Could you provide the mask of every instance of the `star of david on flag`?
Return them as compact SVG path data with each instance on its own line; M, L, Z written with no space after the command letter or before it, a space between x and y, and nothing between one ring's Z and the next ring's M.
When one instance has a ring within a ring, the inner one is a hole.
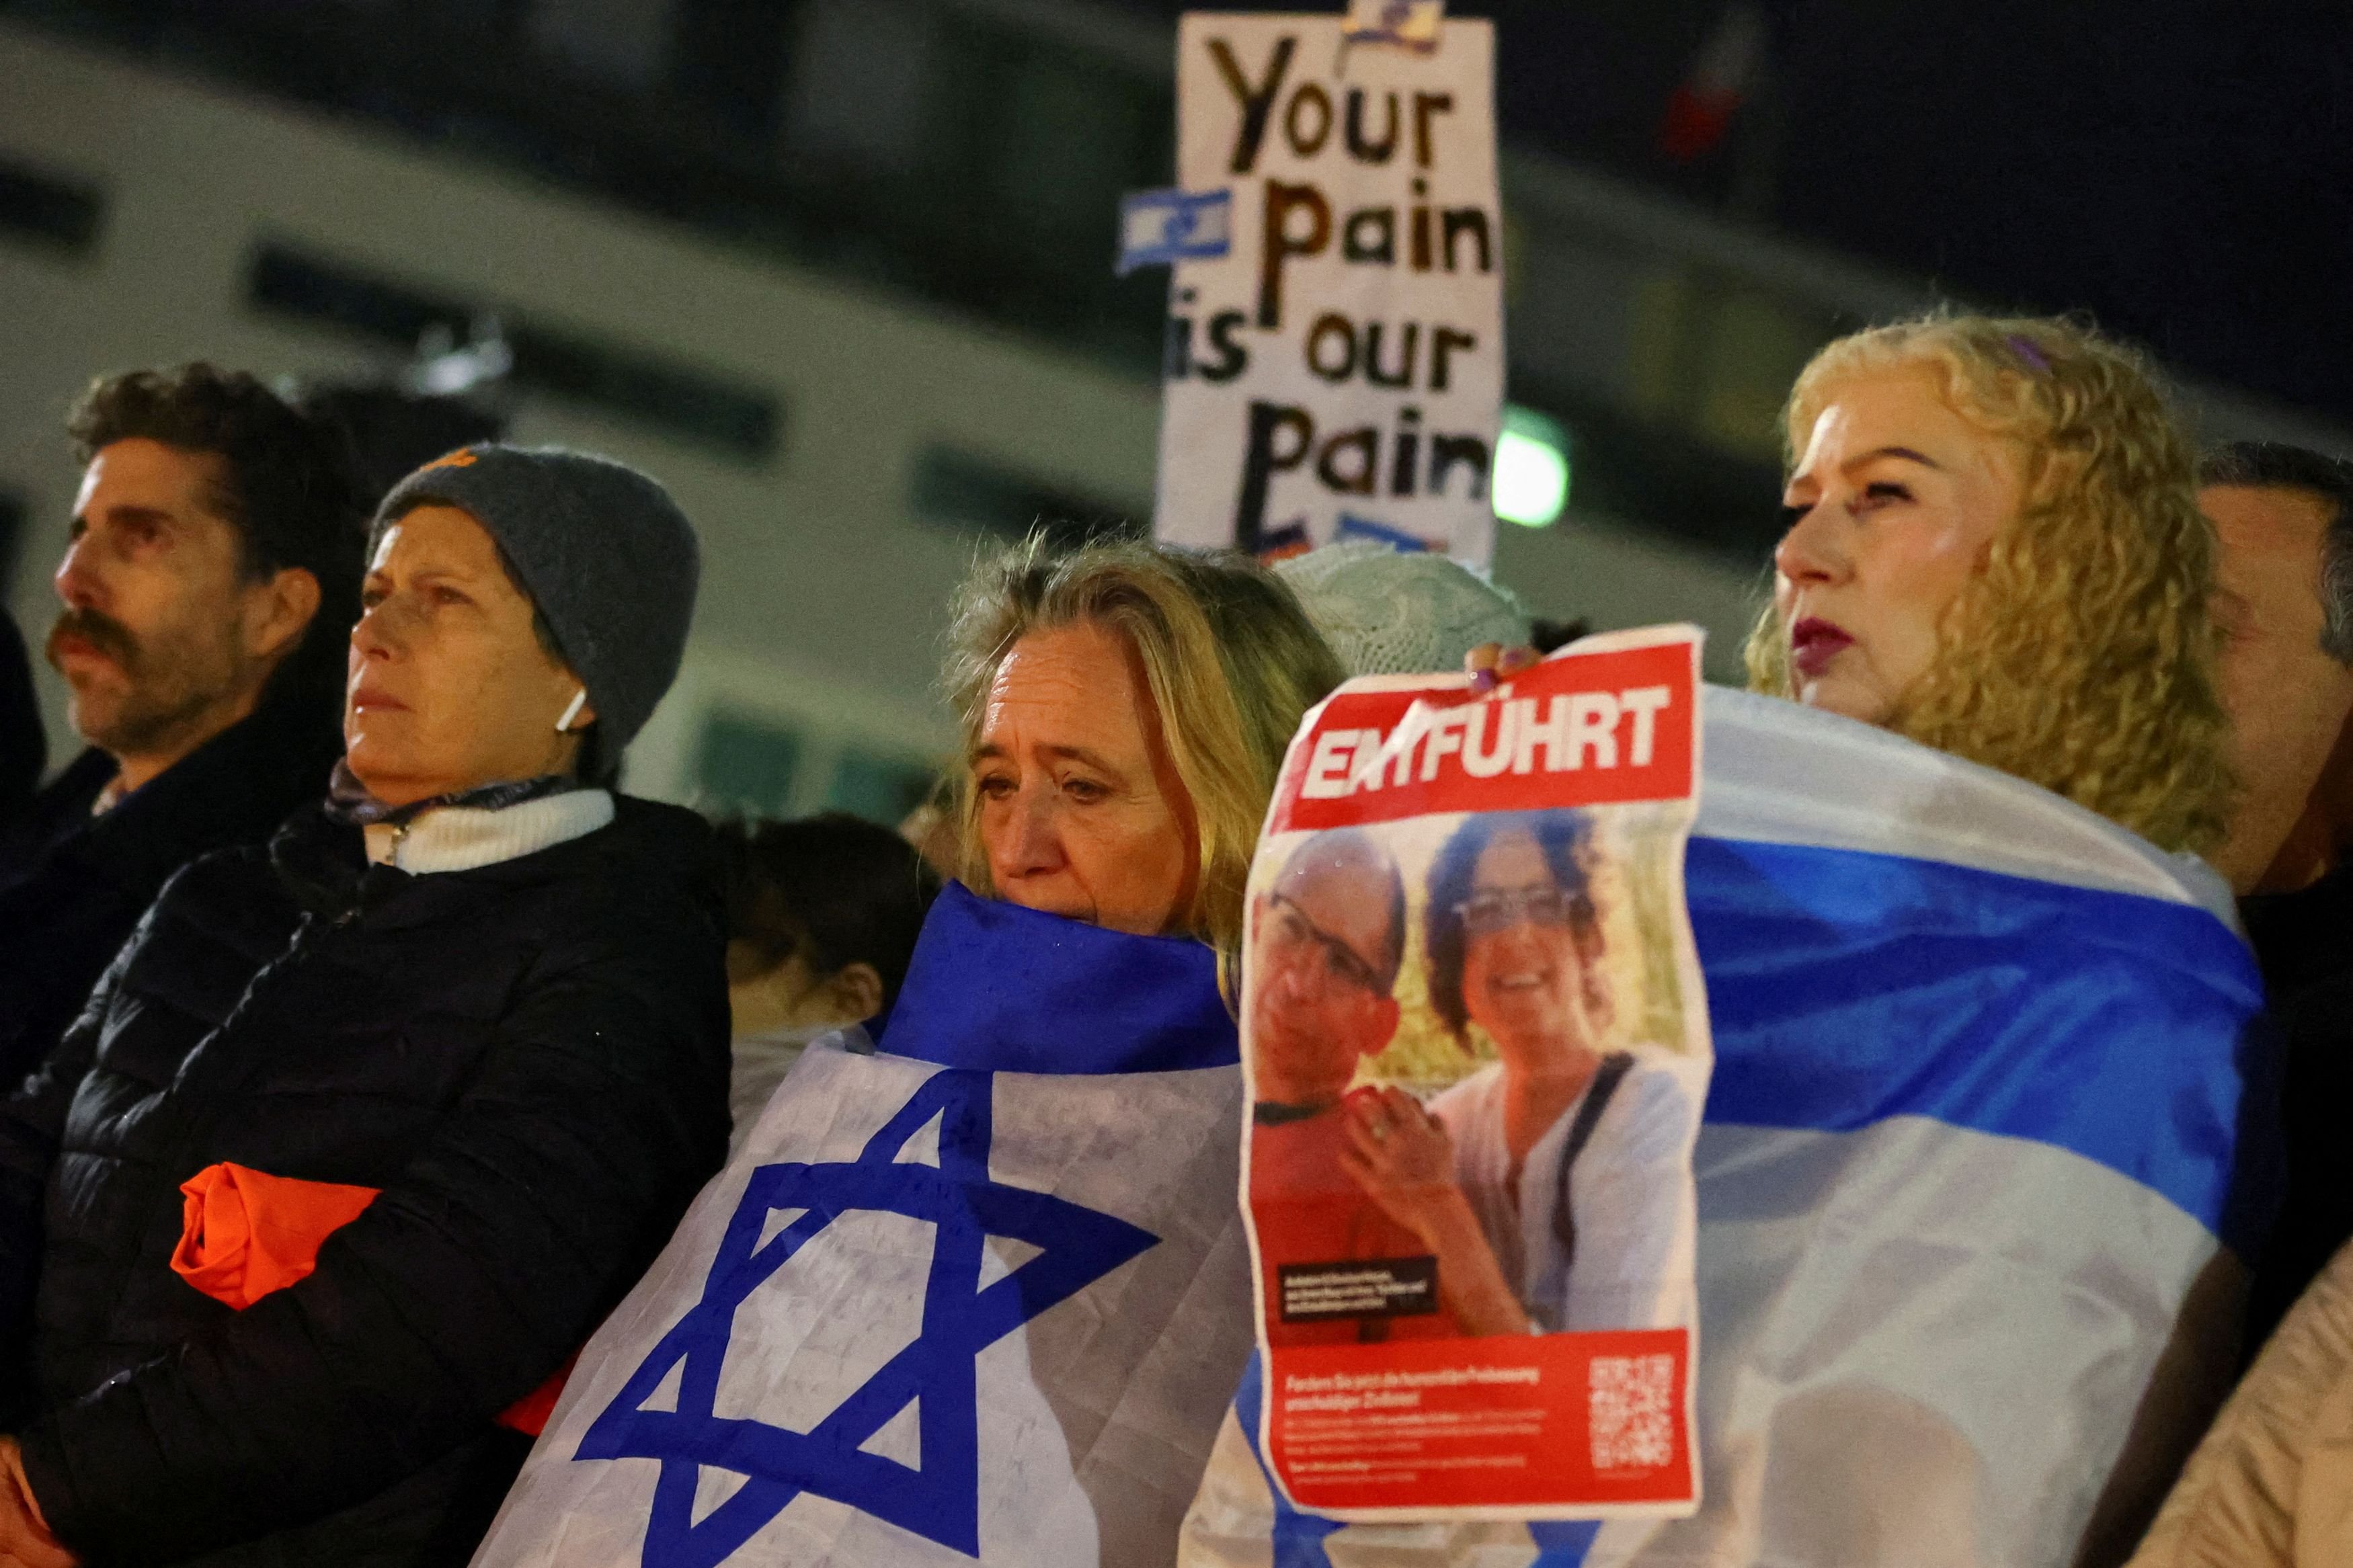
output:
M989 1179L994 1073L952 1068L930 1077L849 1162L761 1165L729 1222L698 1302L660 1340L588 1428L574 1456L579 1459L650 1458L660 1463L642 1552L644 1568L713 1568L804 1493L832 1500L970 1556L980 1553L976 1361L984 1349L1152 1247L1159 1238L1138 1226L1064 1199ZM715 1414L715 1401L737 1310L753 1292L844 1214L895 1214L935 1227L918 1335L807 1433ZM864 1447L913 1405L918 1427L920 1465L912 1467ZM981 1281L985 1246L990 1237L1028 1244L1036 1254L986 1287ZM699 1472L708 1467L745 1478L733 1494L697 1521L693 1510ZM909 1145L937 1122L937 1164L908 1159ZM675 1375L674 1408L648 1408Z

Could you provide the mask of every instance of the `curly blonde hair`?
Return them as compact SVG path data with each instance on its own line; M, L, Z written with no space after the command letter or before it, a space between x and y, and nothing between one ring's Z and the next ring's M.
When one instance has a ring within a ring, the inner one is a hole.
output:
M1782 414L1789 465L1835 389L1857 377L1916 366L1934 374L1947 403L1973 424L2013 444L2023 459L2021 511L1993 542L1981 569L1944 614L1936 662L1901 695L1888 726L1913 740L2048 787L2168 850L2205 851L2221 841L2235 785L2225 753L2229 727L2213 682L2218 637L2208 613L2217 545L2195 502L2193 451L2144 362L2131 351L2068 319L1938 315L1878 327L1837 340L1820 351L1799 375ZM1793 697L1787 631L1777 606L1767 605L1746 645L1751 689Z
M1337 686L1345 674L1286 584L1246 557L1133 542L1097 542L1063 553L1037 535L976 566L957 595L944 679L970 756L979 749L987 695L1005 658L1025 634L1082 623L1100 626L1122 637L1137 654L1172 765L1190 799L1200 843L1197 891L1179 922L1230 962L1240 951L1249 868L1286 749L1307 710ZM961 877L978 892L993 891L979 828L979 800L968 768L955 781Z

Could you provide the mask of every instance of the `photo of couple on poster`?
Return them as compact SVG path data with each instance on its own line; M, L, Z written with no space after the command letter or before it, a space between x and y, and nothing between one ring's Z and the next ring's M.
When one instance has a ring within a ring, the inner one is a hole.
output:
M1689 1146L1699 1105L1672 1064L1679 1041L1640 1038L1655 1010L1619 992L1645 974L1612 952L1605 887L1621 885L1602 848L1601 808L1485 813L1375 828L1338 827L1299 839L1254 906L1247 1016L1253 1090L1250 1187L1267 1289L1269 1344L1296 1345L1678 1326L1687 1321L1688 1270L1674 1268L1688 1224ZM1396 849L1437 837L1414 899ZM1397 1061L1409 1009L1422 1015L1419 1060ZM1418 1082L1402 1084L1375 1064L1403 1066Z

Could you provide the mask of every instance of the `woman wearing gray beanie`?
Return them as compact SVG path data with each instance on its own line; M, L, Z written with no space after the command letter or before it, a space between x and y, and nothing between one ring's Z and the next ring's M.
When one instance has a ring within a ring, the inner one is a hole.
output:
M728 1048L723 949L708 831L691 814L610 794L617 759L676 674L693 605L698 563L691 528L656 482L619 464L569 452L485 446L455 452L396 486L378 514L351 658L344 754L327 801L290 819L268 847L200 859L172 879L60 1047L0 1121L0 1561L424 1565L465 1563L551 1405L568 1358L651 1260L726 1148Z

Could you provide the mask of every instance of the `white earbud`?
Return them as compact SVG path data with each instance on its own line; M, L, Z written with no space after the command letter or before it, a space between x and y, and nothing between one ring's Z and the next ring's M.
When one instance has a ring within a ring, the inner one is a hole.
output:
M586 702L586 693L584 686L576 690L575 696L555 723L554 729L560 733L569 731L573 721Z

